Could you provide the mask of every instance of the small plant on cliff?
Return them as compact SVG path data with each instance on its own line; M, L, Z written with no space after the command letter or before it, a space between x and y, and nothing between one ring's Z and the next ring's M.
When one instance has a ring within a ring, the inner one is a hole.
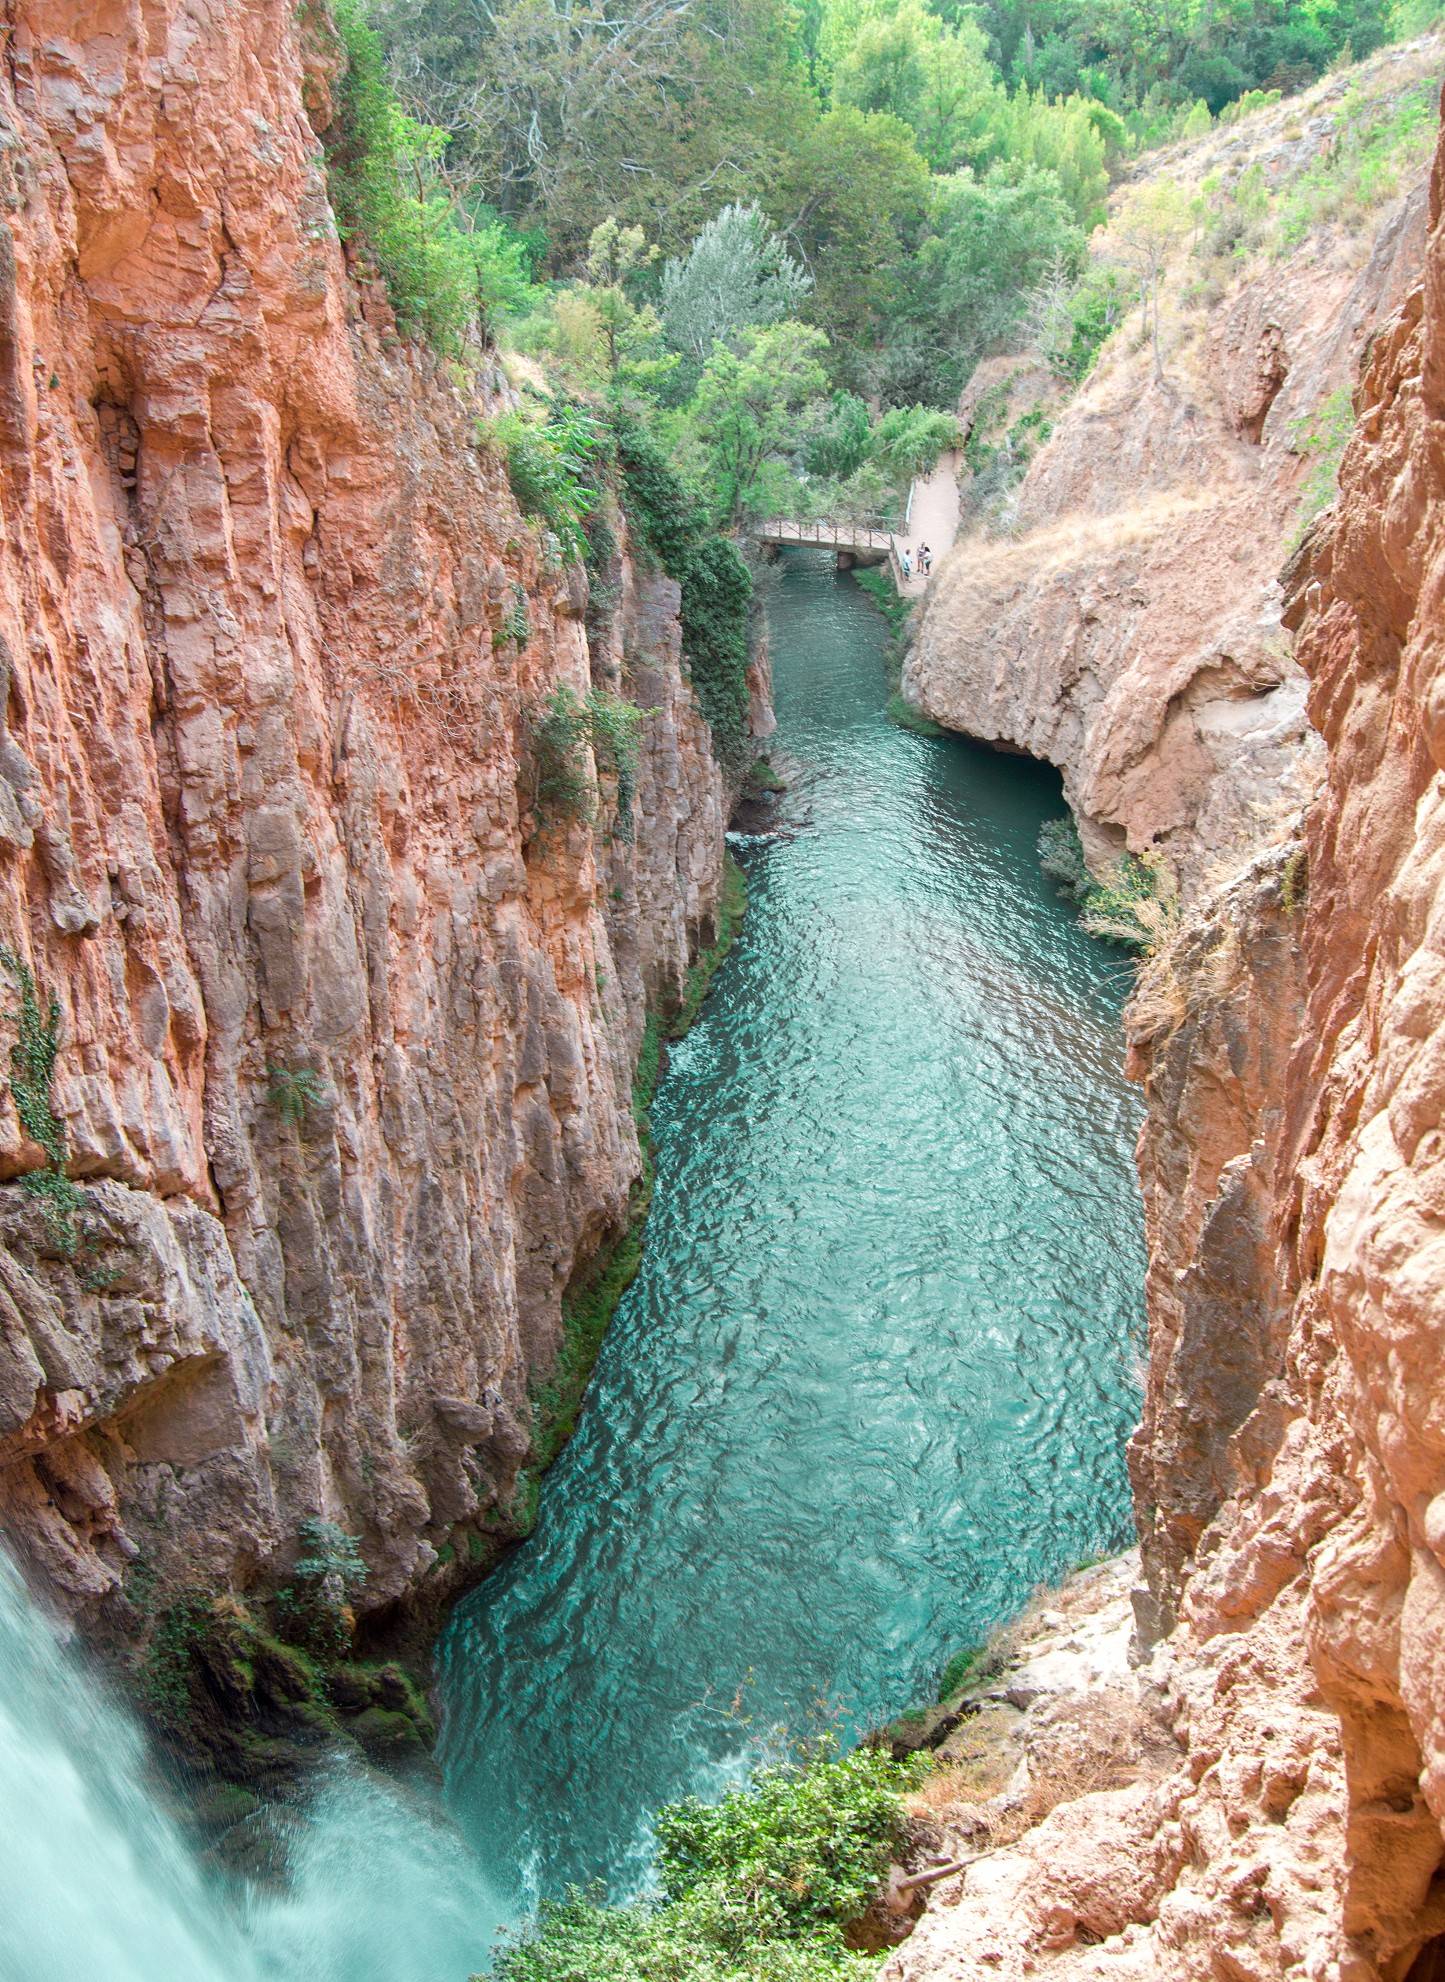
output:
M293 1572L294 1578L298 1583L319 1586L332 1578L347 1592L360 1587L366 1581L368 1570L361 1549L360 1538L349 1534L336 1523L313 1517L302 1521L297 1529L301 1550Z
M65 1175L67 1144L64 1126L53 1109L52 1090L57 1057L60 1010L56 999L42 1000L30 969L12 947L0 945L0 966L15 980L20 1000L9 1016L17 1031L10 1055L11 1090L19 1120L27 1137L41 1148L46 1158L46 1167L23 1174L19 1186L40 1205L51 1242L64 1257L74 1260L79 1250L84 1193Z
M1356 425L1351 389L1343 386L1323 400L1312 413L1294 422L1290 430L1291 451L1308 463L1301 485L1292 547L1302 542L1312 523L1335 498L1341 462Z
M590 820L595 794L585 757L587 726L585 706L570 685L562 684L555 688L540 712L533 718L528 739L532 763L534 807L544 824L556 820L567 822Z
M624 698L601 690L592 690L585 704L590 741L600 770L611 772L616 782L616 832L618 838L629 843L633 837L633 812L636 789L636 773L646 712Z
M1145 957L1153 956L1178 929L1180 908L1177 892L1158 855L1125 855L1112 866L1104 880L1091 887L1083 900L1080 919L1083 927L1092 935L1119 944Z
M597 796L585 754L590 747L599 768L617 779L617 836L630 841L637 765L645 712L623 698L595 689L583 701L566 683L558 686L533 722L530 735L535 807L542 820L593 821Z
M829 1736L802 1762L760 1769L750 1785L711 1805L692 1798L662 1810L655 1820L662 1899L609 1908L599 1892L578 1892L549 1904L493 1966L497 1982L595 1982L606 1976L629 1982L835 1982L876 1972L875 1960L849 1950L843 1929L862 1914L904 1837L903 1793L916 1786L926 1765L897 1762L872 1747L839 1757Z
M1294 847L1285 861L1281 877L1281 905L1286 915L1294 915L1303 907L1308 897L1309 879L1308 852L1304 845Z
M267 1091L267 1099L284 1121L297 1128L303 1123L309 1107L323 1103L327 1097L327 1090L320 1076L310 1068L267 1067L270 1084Z
M501 623L502 636L520 649L525 648L530 638L530 622L527 596L524 586L514 582L510 603Z
M607 433L601 424L581 407L561 400L548 403L542 418L529 418L518 412L504 413L478 427L478 441L501 450L512 492L524 514L551 532L565 561L584 560L589 550L586 522L599 501L598 463L607 448Z
M347 1599L365 1582L368 1573L358 1540L334 1523L320 1518L307 1518L298 1527L299 1552L290 1583L278 1592L274 1603L277 1618L287 1640L326 1660L341 1658L350 1646L354 1624Z

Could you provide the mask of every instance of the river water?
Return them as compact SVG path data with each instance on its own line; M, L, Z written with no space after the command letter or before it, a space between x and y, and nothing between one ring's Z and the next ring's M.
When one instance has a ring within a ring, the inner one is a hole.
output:
M577 1435L544 1483L536 1533L454 1617L438 1656L451 1817L369 1775L338 1769L294 1822L289 1889L235 1893L208 1882L156 1802L139 1733L67 1653L0 1558L0 1982L461 1982L483 1963L495 1928L549 1889L601 1875L626 1889L646 1880L648 1812L685 1791L714 1792L786 1737L829 1721L852 1733L930 1690L943 1661L1081 1557L1127 1539L1123 1441L1137 1408L1130 1374L1144 1261L1130 1153L1138 1106L1118 1076L1120 963L1084 938L1040 878L1033 846L1041 819L1059 810L1058 781L1038 767L894 729L881 715L883 624L853 582L803 559L788 565L771 610L782 745L800 766L784 835L741 847L752 896L744 930L695 1029L675 1052L657 1100L658 1182L644 1266L609 1332Z
M600 1875L626 1886L645 1873L648 1812L682 1793L717 1791L778 1737L830 1718L851 1733L929 1693L946 1658L1021 1605L1035 1585L1130 1537L1122 1446L1139 1404L1133 1376L1144 1259L1132 1151L1140 1109L1120 1074L1122 958L1084 937L1038 871L1038 825L1063 809L1056 775L1039 765L899 730L883 714L883 621L853 581L803 556L787 563L770 606L780 750L799 766L782 835L737 847L750 884L747 920L695 1029L673 1054L654 1109L659 1172L644 1264L608 1335L576 1436L545 1480L535 1534L456 1614L439 1652L449 1802L511 1904Z

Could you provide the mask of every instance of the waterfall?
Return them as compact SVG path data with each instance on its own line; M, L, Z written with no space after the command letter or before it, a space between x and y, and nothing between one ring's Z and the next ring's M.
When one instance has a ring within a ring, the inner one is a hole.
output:
M440 1817L366 1772L335 1767L294 1822L290 1881L285 1891L225 1896L209 1882L148 1786L142 1737L134 1724L60 1641L10 1564L0 1554L0 1982L351 1982L462 1982L483 1965L501 1911L478 1865Z

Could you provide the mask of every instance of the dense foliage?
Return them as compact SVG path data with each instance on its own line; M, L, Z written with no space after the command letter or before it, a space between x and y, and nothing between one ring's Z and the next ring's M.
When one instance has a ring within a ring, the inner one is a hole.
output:
M903 1824L901 1793L917 1781L916 1769L869 1748L839 1758L826 1742L814 1756L798 1764L768 1768L714 1806L691 1799L661 1811L655 1822L661 1895L657 1900L609 1908L601 1895L577 1893L544 1906L538 1918L495 1963L497 1982L835 1982L876 1973L876 1959L849 1952L842 1929L862 1913L900 1844Z
M531 292L529 260L524 245L496 220L471 225L438 179L437 167L449 134L405 115L387 79L381 41L356 0L334 0L333 14L347 59L337 87L336 116L328 136L327 161L332 201L343 236L359 236L378 265L401 331L426 335L439 349L456 352L497 313L520 306Z
M347 58L327 152L338 221L377 260L403 327L458 355L505 324L508 345L542 362L557 392L549 411L506 415L491 424L519 501L565 559L601 558L613 526L597 513L599 434L617 416L648 432L676 478L689 541L776 512L888 526L900 515L909 481L951 444L948 417L980 358L1025 340L1061 382L1080 383L1105 340L1137 303L1162 378L1161 275L1186 241L1237 254L1267 226L1282 250L1320 221L1380 202L1432 119L1424 89L1378 120L1344 115L1338 140L1276 200L1246 172L1224 194L1146 177L1123 199L1112 228L1116 266L1090 264L1087 244L1111 190L1143 143L1198 134L1440 10L1424 0L1042 0L689 0L501 1L478 13L458 0L374 0L374 28L354 0L335 0ZM674 549L661 559L684 586L699 682L720 737L734 727L741 688L736 659L746 588L735 560ZM989 436L986 498L1018 477L1041 432Z
M709 529L703 505L676 473L657 441L640 422L623 419L617 427L618 456L625 501L642 549L679 583L684 656L703 713L710 724L717 758L733 776L746 770L750 751L747 727L749 693L747 680L753 588L749 571L733 542Z
M1031 282L1058 257L1076 260L1120 164L1140 146L1195 132L1246 98L1303 87L1344 55L1361 56L1435 12L1426 0L875 0L701 0L695 3L508 0L478 11L457 0L376 0L398 90L416 117L404 144L447 134L446 176L471 209L504 217L564 281L581 272L593 230L606 219L647 230L661 251L645 286L677 349L703 363L709 344L730 331L801 316L827 333L836 384L943 402L976 354L1010 324ZM900 336L908 354L898 378L891 367Z

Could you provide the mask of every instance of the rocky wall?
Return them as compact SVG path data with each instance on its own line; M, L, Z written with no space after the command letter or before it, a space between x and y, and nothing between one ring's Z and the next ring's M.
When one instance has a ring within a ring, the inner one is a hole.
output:
M82 1196L77 1247L20 1177L43 1160L7 1093L0 1113L0 1495L2 1526L52 1598L102 1637L128 1639L180 1583L263 1590L288 1568L301 1520L320 1516L363 1538L368 1610L441 1601L490 1559L528 1443L528 1385L557 1351L563 1289L621 1223L640 1160L630 1092L646 1006L675 992L716 911L727 801L680 658L676 588L622 558L606 612L520 515L479 425L505 391L485 352L463 368L399 337L380 291L350 274L329 207L323 145L339 53L318 19L279 0L226 0L199 13L180 0L17 0L6 8L0 108L0 915L10 1043L30 971L42 1036L56 1000L53 1104ZM558 683L584 694L595 679L648 708L631 839L605 777L597 829L539 809L528 727Z

